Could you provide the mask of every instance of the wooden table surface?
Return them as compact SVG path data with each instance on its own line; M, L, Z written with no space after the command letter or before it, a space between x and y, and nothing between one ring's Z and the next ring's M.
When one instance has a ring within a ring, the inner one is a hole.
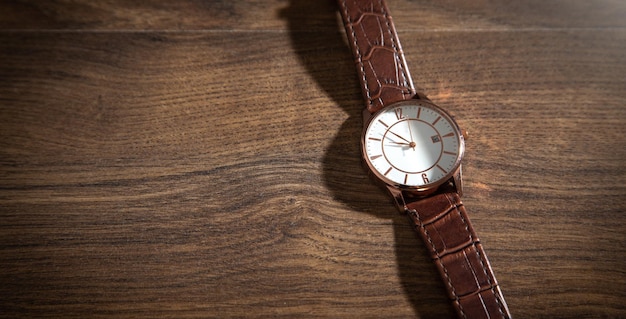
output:
M355 68L333 1L285 0L251 1L110 1L0 1L0 317L277 318L449 318L453 313L436 270L405 216L398 214L386 193L368 178L359 160L362 103ZM450 111L470 134L464 163L465 203L515 318L626 318L626 2L621 0L439 1L388 0L415 82L433 101Z

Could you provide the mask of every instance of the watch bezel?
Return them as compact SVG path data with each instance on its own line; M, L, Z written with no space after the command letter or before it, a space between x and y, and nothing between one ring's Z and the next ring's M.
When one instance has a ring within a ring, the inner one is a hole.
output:
M375 179L388 187L392 187L418 194L425 194L437 189L443 184L447 182L454 177L458 173L465 150L465 140L461 129L458 124L450 114L446 110L431 102L419 99L412 99L389 104L376 112L369 115L364 121L364 125L361 136L361 157L369 173L373 175ZM375 169L373 165L367 156L366 147L366 134L373 120L380 114L390 109L393 109L405 105L417 105L432 108L439 112L453 125L459 144L458 148L459 154L452 169L440 179L434 182L428 184L416 186L407 185L395 182L386 177Z

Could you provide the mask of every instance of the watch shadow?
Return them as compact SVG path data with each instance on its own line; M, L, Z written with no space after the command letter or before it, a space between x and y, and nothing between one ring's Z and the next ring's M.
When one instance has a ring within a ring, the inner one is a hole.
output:
M323 162L323 175L326 186L337 200L357 211L390 221L394 228L395 250L398 274L405 296L412 306L417 318L454 318L454 311L438 272L420 239L410 224L406 216L399 214L386 191L376 185L369 177L361 162L360 138L363 125L361 116L364 106L352 53L346 41L336 1L289 0L289 5L280 12L282 18L286 19L292 46L302 64L317 83L336 103L327 107L339 107L349 115L348 119L344 122L325 154Z

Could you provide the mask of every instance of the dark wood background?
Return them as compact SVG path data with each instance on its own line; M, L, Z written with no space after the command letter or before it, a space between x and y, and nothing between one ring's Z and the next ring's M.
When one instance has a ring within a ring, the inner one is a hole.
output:
M362 102L354 66L333 1L285 0L251 1L1 1L0 6L0 317L285 318L444 318L453 316L442 284L422 245L403 215L398 214L387 195L370 181L358 160ZM515 318L626 318L626 2L617 0L388 1L416 84L434 101L450 111L470 134L464 163L465 203L485 247Z

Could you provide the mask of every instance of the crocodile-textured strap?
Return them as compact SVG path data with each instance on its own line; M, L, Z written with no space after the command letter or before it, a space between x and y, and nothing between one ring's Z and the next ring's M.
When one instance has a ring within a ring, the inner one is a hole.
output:
M457 193L442 193L407 205L407 213L426 245L441 275L460 318L477 319L511 318L509 311L487 258L478 238L469 220L465 209Z
M347 35L355 57L358 72L367 109L372 113L391 103L413 98L416 94L393 22L385 2L381 0L360 1L356 0L339 0L341 11Z

